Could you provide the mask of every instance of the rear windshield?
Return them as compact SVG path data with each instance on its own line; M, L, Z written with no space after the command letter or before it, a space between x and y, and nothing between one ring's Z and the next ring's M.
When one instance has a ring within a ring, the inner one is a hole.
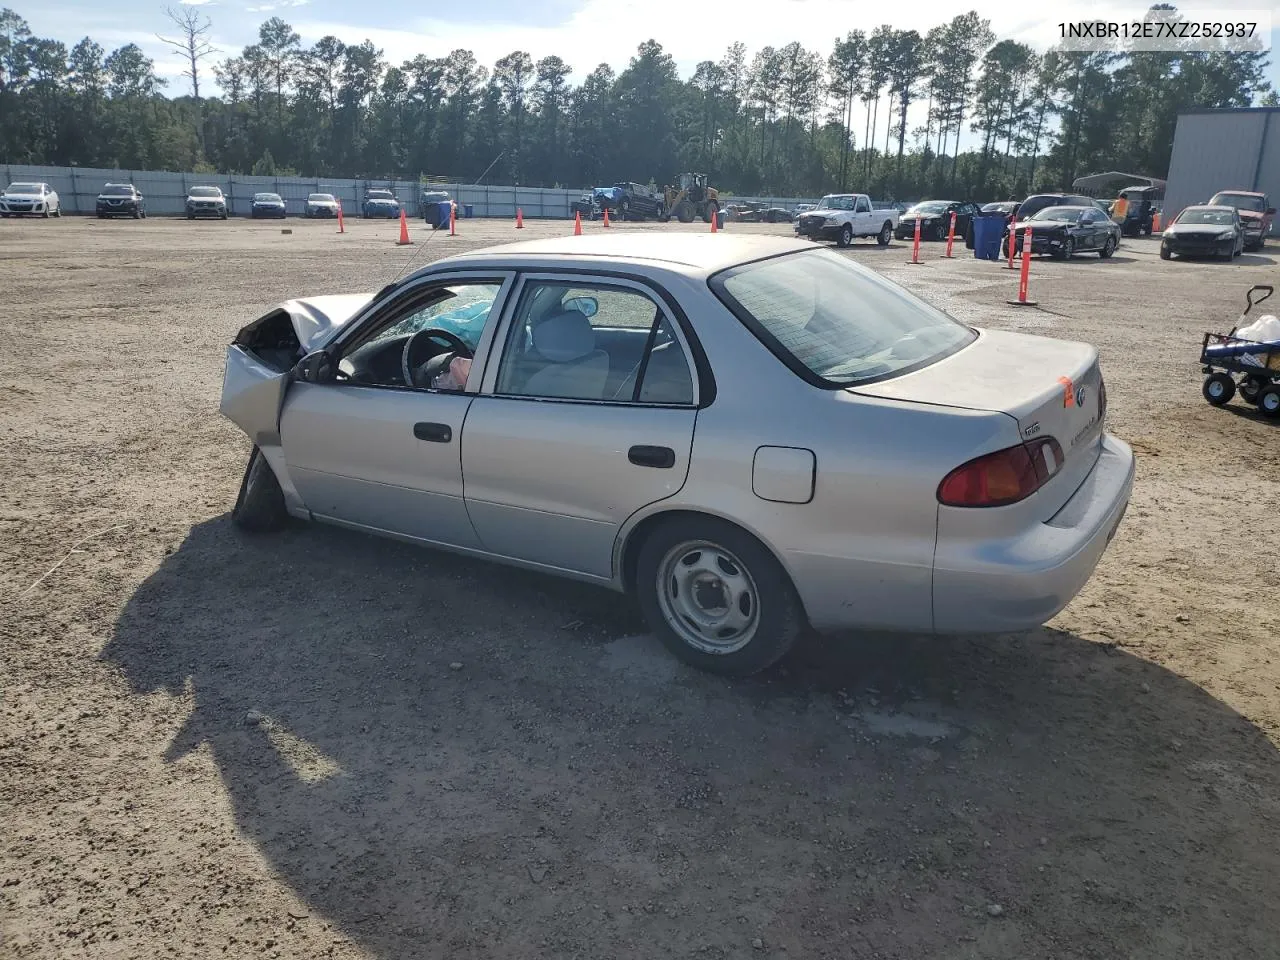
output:
M108 185L102 190L102 195L107 196L133 196L133 187L126 185Z
M1218 193L1210 201L1210 205L1225 205L1256 212L1263 212L1265 208L1263 198L1246 194L1232 193Z
M1055 206L1042 209L1027 219L1038 221L1055 221L1076 222L1085 208L1065 206Z
M1212 210L1200 208L1184 210L1177 218L1175 222L1182 224L1206 224L1210 225L1233 226L1235 214L1233 210Z
M191 188L188 195L194 197L213 198L217 198L222 196L220 189L216 187L206 186L197 186Z
M334 196L330 194L315 193L308 196L308 200L318 202L334 202Z
M1060 196L1033 196L1024 201L1019 207L1019 216L1024 219L1029 218L1037 212L1048 207L1061 205L1065 199Z
M820 250L792 254L731 268L711 278L711 288L771 351L808 380L830 387L850 386L896 375L928 365L973 341L975 332L883 277L832 252Z

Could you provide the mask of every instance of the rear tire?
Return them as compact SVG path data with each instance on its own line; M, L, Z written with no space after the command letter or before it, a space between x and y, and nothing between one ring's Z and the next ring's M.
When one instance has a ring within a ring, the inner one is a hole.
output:
M1241 399L1250 404L1257 405L1262 391L1267 385L1267 380L1254 376L1246 376L1238 385L1238 391Z
M1264 389L1258 396L1258 407L1260 412L1271 420L1280 419L1280 385L1272 384Z
M252 532L268 532L281 529L287 524L289 517L280 485L273 471L258 447L254 446L245 472L235 506L232 511L232 520L239 528Z
M1236 392L1236 386L1232 377L1223 372L1215 372L1206 378L1202 387L1202 393L1207 402L1215 406L1222 406L1229 402Z
M887 247L892 239L893 233L893 227L891 223L886 220L877 236L877 244L882 247Z
M807 627L801 602L785 570L765 546L741 528L720 519L703 516L669 518L654 529L641 545L637 560L635 590L640 607L653 632L676 657L697 668L726 676L745 676L764 670L785 656Z

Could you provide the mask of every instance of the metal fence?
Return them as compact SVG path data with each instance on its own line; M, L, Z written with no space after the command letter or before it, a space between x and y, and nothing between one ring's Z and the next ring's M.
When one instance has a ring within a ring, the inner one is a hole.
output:
M469 212L476 217L514 218L518 208L526 218L567 219L573 217L571 206L585 191L462 184L420 184L414 181L326 178L273 177L20 165L0 166L0 184L31 181L48 183L58 194L65 214L94 214L96 198L106 183L133 183L145 198L147 215L183 215L188 188L198 185L219 186L227 198L229 214L248 216L253 193L275 192L285 200L287 214L301 215L309 193L331 193L341 202L344 214L358 215L364 195L368 189L390 189L408 213L422 215L420 196L424 190L446 190L458 204L460 217ZM797 203L816 202L813 198L725 196L725 202L756 202L793 209Z

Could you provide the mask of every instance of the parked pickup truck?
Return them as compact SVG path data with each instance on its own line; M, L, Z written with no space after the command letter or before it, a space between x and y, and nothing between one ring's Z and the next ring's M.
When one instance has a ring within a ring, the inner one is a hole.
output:
M874 210L868 194L831 194L823 197L813 210L800 215L796 222L796 234L815 240L835 241L838 246L847 247L857 237L875 237L879 245L887 246L892 238L899 219L899 212L895 209Z
M1238 212L1245 231L1245 250L1261 250L1270 232L1276 211L1266 194L1257 192L1237 190L1218 191L1208 202L1208 205L1218 205L1234 207Z

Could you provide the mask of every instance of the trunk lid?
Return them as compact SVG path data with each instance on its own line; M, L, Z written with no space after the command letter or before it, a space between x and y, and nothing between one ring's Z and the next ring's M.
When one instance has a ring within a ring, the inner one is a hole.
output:
M1071 487L1059 496L1063 503L1091 468L1099 455L1105 415L1102 379L1096 348L1088 344L1004 331L981 330L977 339L964 349L929 366L899 377L850 388L851 392L888 399L975 410L1003 412L1015 420L1023 442L1053 437L1063 450L1063 466L1046 487Z

